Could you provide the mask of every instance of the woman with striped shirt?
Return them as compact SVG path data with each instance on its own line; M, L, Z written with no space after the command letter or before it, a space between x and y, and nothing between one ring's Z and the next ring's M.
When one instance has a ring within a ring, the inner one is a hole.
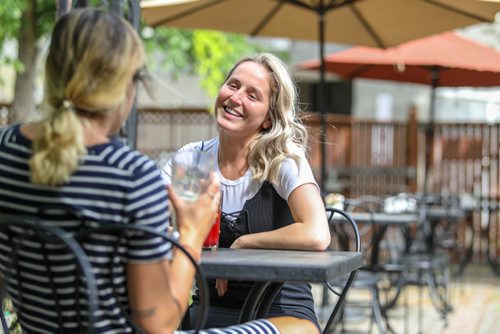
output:
M82 221L98 224L138 224L152 227L165 233L170 225L169 202L173 204L179 222L180 240L196 259L200 257L202 242L214 219L219 200L219 181L214 177L207 192L194 204L185 202L169 190L169 198L154 162L112 138L128 116L136 94L136 84L141 78L141 70L145 61L145 52L139 36L125 20L111 13L89 8L72 11L61 18L55 25L45 67L45 100L43 106L44 118L38 122L13 125L0 130L0 213L29 215L55 223L71 233L77 231ZM171 252L171 245L159 244L153 239L130 240L126 266L123 270L118 289L134 320L149 333L171 333L175 331L186 310L195 272L186 257ZM34 301L38 292L45 288L41 276L38 284L35 276L35 283L23 290L23 305L32 303L19 317L24 333L76 332L75 324L68 315L78 300L66 300L62 318L65 328L54 328L58 314L49 301L42 305ZM98 333L132 333L109 289L110 282L98 277L99 303L95 326ZM285 321L281 317L267 320L259 320L221 330L206 330L205 333L280 333ZM0 259L10 256L6 236L0 233ZM96 255L90 261L109 261L110 254L100 249L91 249ZM16 291L9 291L15 307L16 303ZM23 263L28 269L37 263ZM4 269L0 263L0 281Z

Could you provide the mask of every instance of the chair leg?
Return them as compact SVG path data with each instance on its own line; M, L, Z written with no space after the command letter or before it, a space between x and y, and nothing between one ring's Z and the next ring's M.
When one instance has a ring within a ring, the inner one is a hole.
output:
M404 315L403 313L404 329L404 333L407 334L409 333L409 308L407 295L407 291L405 290L402 291L403 295L403 309Z
M449 286L448 288L449 280L449 267L442 268L442 277L440 282L439 278L436 272L431 269L427 270L427 282L429 290L429 295L438 312L439 312L444 322L445 328L447 325L447 315L451 308L449 304ZM439 290L442 289L442 291Z
M380 305L379 296L377 287L370 287L370 289L372 296L372 311L375 322L379 333L385 333L386 331L385 327L383 323L383 319L381 310Z
M423 320L423 308L422 301L423 303L422 296L423 284L422 280L423 278L423 274L421 269L419 269L418 272L418 282L417 280L418 288L418 324L418 328L417 329L419 334L422 334Z

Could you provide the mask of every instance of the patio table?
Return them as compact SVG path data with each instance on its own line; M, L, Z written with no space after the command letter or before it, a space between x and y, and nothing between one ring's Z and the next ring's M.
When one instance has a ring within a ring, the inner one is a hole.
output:
M255 282L244 304L240 314L240 323L265 316L276 294L284 282L297 282L324 283L351 273L351 277L344 288L341 295L323 332L328 333L348 290L356 271L362 264L362 254L353 252L326 251L322 252L287 250L249 249L221 249L213 252L204 250L201 261L201 267L208 279L223 278L233 280L246 280Z
M418 214L414 213L390 213L376 212L372 213L364 212L353 212L349 215L359 224L373 224L378 226L379 228L373 236L372 243L372 249L370 263L373 267L377 266L379 262L380 244L389 226L393 226L405 229L412 224L417 224L420 222ZM341 215L333 215L332 221L341 223L346 220ZM406 242L408 246L411 241L407 239Z

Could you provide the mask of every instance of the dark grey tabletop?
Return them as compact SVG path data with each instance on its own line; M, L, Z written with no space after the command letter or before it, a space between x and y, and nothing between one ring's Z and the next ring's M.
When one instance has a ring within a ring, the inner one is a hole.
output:
M414 213L376 213L354 212L350 213L351 217L355 220L356 223L367 223L387 225L400 224L410 224L419 222L419 218L418 214ZM340 222L345 221L345 218L339 215L334 215L332 220Z
M457 207L431 207L425 209L425 214L427 218L439 220L440 219L460 219L464 217L465 217L465 212L461 209Z
M329 251L321 252L285 250L250 249L219 249L214 252L204 251L202 256L201 265L207 278L223 278L236 280L269 281L277 282L282 281L304 281L314 283L325 282L348 274L362 265L362 257L361 253Z

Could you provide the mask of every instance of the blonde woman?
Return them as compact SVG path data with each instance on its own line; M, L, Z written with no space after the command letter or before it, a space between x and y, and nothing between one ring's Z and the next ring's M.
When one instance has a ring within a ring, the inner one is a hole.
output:
M166 233L170 225L169 201L160 174L153 161L124 145L118 140L112 139L127 117L136 94L136 85L140 79L145 60L145 53L140 38L131 26L121 18L110 13L89 8L70 11L55 24L46 63L44 119L35 123L13 125L0 130L0 212L41 217L59 225L70 233L78 231L82 221L94 224L138 224L152 227ZM184 256L172 252L171 245L160 243L156 240L129 236L127 258L114 282L120 299L137 323L150 333L173 333L186 311L194 274L192 266ZM36 273L37 262L28 260L19 264L20 271L27 270L30 274L30 284L23 286L23 311L20 316L20 323L24 333L75 333L85 329L75 327L74 314L85 307L76 306L80 301L68 297L63 301L64 312L59 313L51 301L36 297L48 290L44 278L45 272ZM204 195L194 204L184 202L173 193L169 193L179 221L180 240L196 259L200 257L202 243L214 220L219 201L219 183L215 177ZM98 277L99 300L95 333L133 333L111 291L108 277ZM262 333L288 333L284 326L286 318L276 318L268 320L258 320L237 326L239 333L255 333L257 328ZM110 262L111 250L100 246L96 237L83 245L92 252L91 262L99 276L99 264ZM11 256L6 236L0 233L0 259ZM8 289L16 308L20 291ZM3 275L4 268L0 262L0 282L11 279L10 275ZM77 281L72 279L73 271L67 271L68 279L61 283ZM64 324L64 328L55 328L59 315ZM233 333L227 330L218 331L208 330L203 333ZM35 253L27 258L36 259Z
M221 88L215 102L216 117L219 133L218 137L206 141L188 144L181 149L207 150L217 157L216 171L220 180L223 193L223 217L221 221L220 247L316 250L325 250L330 242L330 234L319 189L305 155L307 140L307 131L297 118L297 98L295 85L284 63L273 55L265 53L242 59L233 66ZM292 284L286 283L270 308L268 317L283 316L289 318L288 323L300 333L319 333L319 327L314 311L314 306L309 284ZM212 284L210 312L208 326L226 326L237 322L239 313L252 282L228 282L224 280L218 280ZM170 183L171 168L167 163L163 173L164 182ZM197 309L198 300L195 295L193 310Z

